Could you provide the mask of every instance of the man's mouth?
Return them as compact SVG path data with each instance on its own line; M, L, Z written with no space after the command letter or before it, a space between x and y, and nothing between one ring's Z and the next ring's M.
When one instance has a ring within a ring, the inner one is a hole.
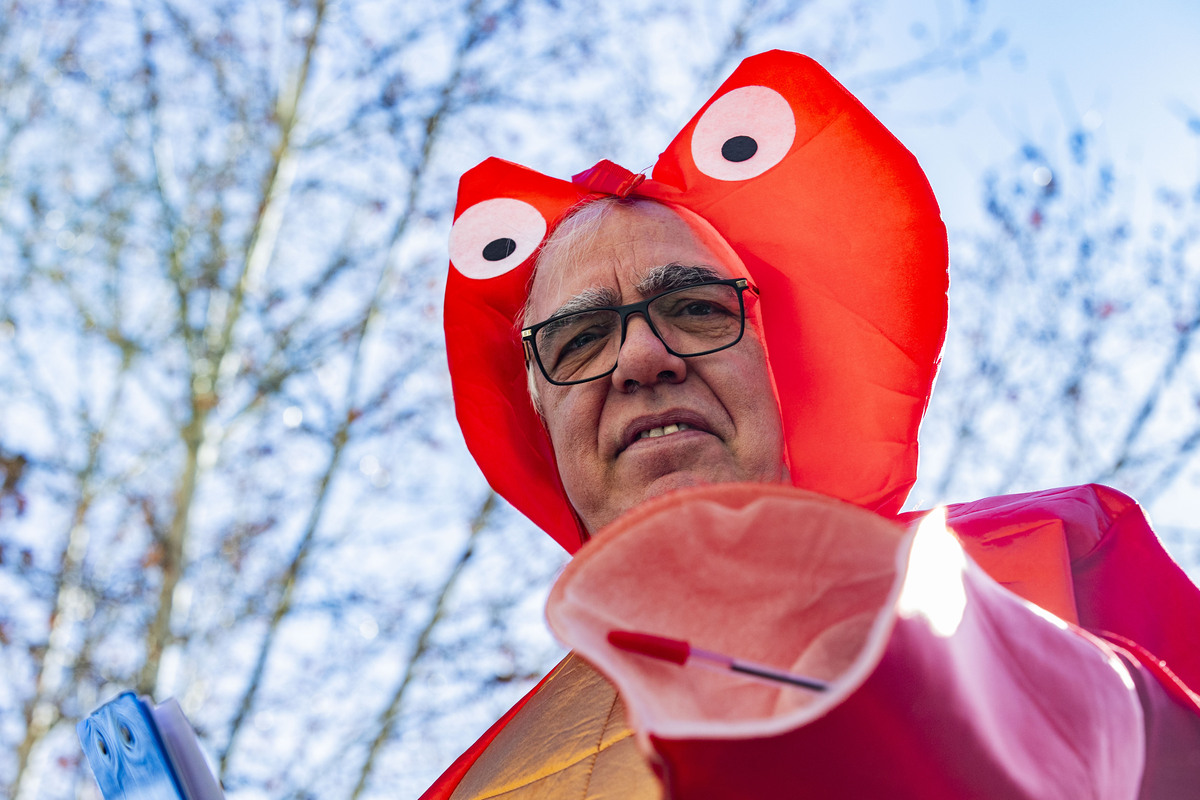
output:
M670 424L662 427L658 427L643 431L638 435L637 439L656 438L673 434L680 431L691 430L693 427L685 423L678 423L676 424Z
M618 454L627 448L643 440L660 438L686 432L712 433L701 414L686 410L676 410L666 413L646 416L632 422L627 425Z

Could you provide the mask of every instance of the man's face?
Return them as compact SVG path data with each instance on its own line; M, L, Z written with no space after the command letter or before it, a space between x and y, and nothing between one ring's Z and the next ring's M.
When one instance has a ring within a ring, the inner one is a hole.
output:
M670 354L640 314L631 316L614 373L598 380L570 386L551 386L535 368L542 409L567 495L590 533L647 499L680 487L738 481L778 482L784 478L782 427L756 325L756 314L748 312L746 334L738 344L717 353L684 359ZM609 296L609 301L594 304L627 304L658 292L661 281L652 280L679 267L706 267L722 278L745 277L733 252L707 224L654 203L616 207L604 221L595 237L568 251L566 259L543 258L531 288L525 324L541 321L586 298Z

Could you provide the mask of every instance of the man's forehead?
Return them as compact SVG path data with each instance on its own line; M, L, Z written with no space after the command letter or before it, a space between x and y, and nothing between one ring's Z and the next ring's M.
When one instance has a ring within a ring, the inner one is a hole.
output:
M631 205L595 202L562 224L547 240L537 260L523 319L528 322L542 320L561 313L605 305L617 305L648 295L697 281L688 269L706 268L713 272L698 279L741 277L740 262L717 232L698 216L648 200Z

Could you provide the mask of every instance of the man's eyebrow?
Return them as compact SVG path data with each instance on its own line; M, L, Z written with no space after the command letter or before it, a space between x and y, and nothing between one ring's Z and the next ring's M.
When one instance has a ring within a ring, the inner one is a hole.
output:
M698 265L687 265L674 262L651 268L634 289L644 297L720 278L720 274L710 267ZM597 308L620 305L620 298L616 290L610 287L591 287L580 292L565 302L545 319L552 319L567 314L590 310Z
M584 290L571 298L552 313L548 319L566 314L619 304L619 297L614 289L607 287L593 287Z
M721 278L715 269L701 265L686 265L675 262L652 268L637 285L636 290L644 297Z

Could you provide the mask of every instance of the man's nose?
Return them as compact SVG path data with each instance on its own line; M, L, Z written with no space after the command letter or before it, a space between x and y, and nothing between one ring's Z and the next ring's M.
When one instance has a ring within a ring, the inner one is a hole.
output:
M640 387L653 385L659 382L678 383L686 379L687 367L685 359L671 353L661 339L656 335L643 315L638 314L628 317L624 339L618 354L617 365L611 376L614 387L620 391L631 392Z

